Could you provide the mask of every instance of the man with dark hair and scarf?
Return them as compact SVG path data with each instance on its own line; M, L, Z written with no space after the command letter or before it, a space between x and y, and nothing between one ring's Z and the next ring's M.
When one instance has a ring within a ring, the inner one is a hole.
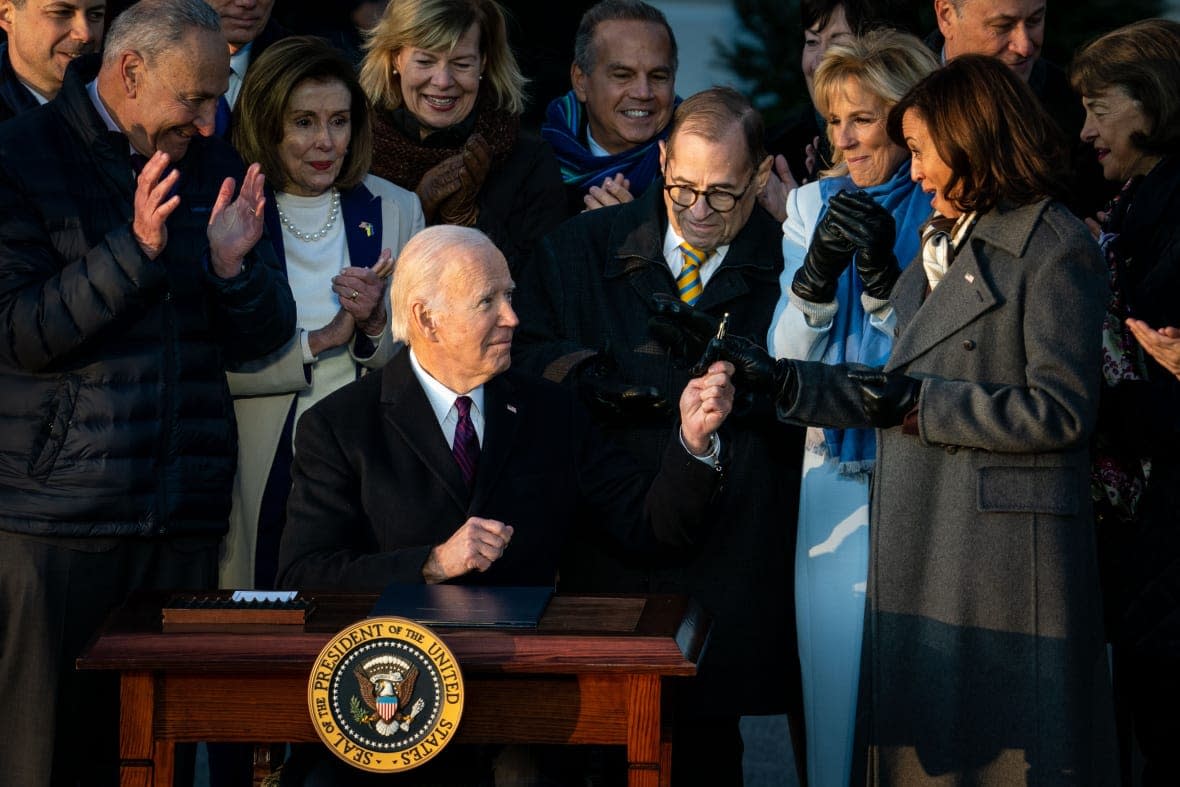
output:
M659 172L658 143L666 138L675 104L675 76L677 68L677 43L663 12L640 0L602 0L584 13L575 38L574 62L571 67L572 90L549 103L541 133L557 153L567 191L569 214L630 201L642 194Z

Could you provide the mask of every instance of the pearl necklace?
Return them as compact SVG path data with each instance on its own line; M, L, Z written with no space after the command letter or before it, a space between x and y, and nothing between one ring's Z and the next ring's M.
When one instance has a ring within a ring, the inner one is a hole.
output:
M314 242L327 236L328 232L334 227L339 212L340 200L338 191L333 188L331 192L331 200L327 218L322 226L316 231L309 233L303 232L296 228L284 211L276 198L276 208L281 225L297 239L304 242Z

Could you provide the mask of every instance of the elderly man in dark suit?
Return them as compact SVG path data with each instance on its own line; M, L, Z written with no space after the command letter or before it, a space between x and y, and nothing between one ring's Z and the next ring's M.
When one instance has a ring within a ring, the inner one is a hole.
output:
M391 286L393 334L408 345L378 374L372 374L331 395L306 413L298 425L288 523L282 539L279 572L281 585L378 590L393 582L458 582L552 585L567 524L583 511L596 520L600 533L632 548L653 549L659 541L678 544L695 541L710 520L711 502L721 484L718 429L733 405L726 364L716 365L686 386L680 399L680 429L669 427L670 440L660 473L651 487L624 454L597 433L585 412L559 386L508 371L513 334L518 322L511 303L514 285L501 252L478 230L442 224L419 233L401 252Z
M580 405L559 386L509 370L511 345L518 322L512 303L514 285L504 257L486 236L472 228L441 224L418 233L401 251L391 284L392 335L408 345L382 369L331 394L305 413L297 428L287 524L280 547L279 584L287 587L380 590L390 583L450 582L502 585L553 585L567 529L580 515L592 518L599 536L638 551L695 541L714 519L713 501L722 485L718 429L733 406L728 363L717 364L686 385L680 399L680 426L669 426L669 445L654 482L597 431ZM298 750L283 771L291 784L378 784L317 748ZM413 783L485 785L490 753L478 748L457 757L453 751L413 773Z
M648 331L658 295L695 310L705 323L729 313L729 329L745 335L765 335L777 297L777 280L783 265L781 230L755 200L771 169L762 143L762 120L746 99L731 89L715 88L686 99L676 111L660 157L662 177L637 201L580 214L546 238L522 275L519 303L522 325L515 356L521 366L567 384L582 393L606 432L648 467L653 467L668 445L668 393L678 390L690 374L672 346L665 346ZM732 467L718 507L724 526L713 529L705 543L654 563L618 551L591 536L581 540L562 564L563 587L582 590L690 592L714 614L713 634L697 680L687 685L677 712L673 782L741 783L740 714L796 712L802 706L794 633L792 567L802 432L778 423L767 406L753 405L738 410L726 426L726 442L742 462ZM738 677L756 673L756 682Z

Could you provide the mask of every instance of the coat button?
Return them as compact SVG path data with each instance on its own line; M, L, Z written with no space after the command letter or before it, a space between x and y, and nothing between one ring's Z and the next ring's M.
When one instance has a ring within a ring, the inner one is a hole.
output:
M946 445L945 448L945 452L951 455L956 454L958 450L958 446L952 445Z
M964 350L969 351L974 350L977 344L972 340L968 339L962 342L962 346Z
M893 330L893 336L894 338L898 338L900 336L900 332L899 328L895 327Z

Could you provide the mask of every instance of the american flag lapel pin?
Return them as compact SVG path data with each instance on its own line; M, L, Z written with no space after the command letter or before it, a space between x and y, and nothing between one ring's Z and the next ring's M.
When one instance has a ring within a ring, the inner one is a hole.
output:
M517 414L517 409L515 405L511 404L507 404L506 407L508 411L514 414Z
M374 230L373 226L370 222L364 221L357 226L364 232L366 237L372 238Z
M967 282L969 283L973 283L974 281L974 275L970 273L966 273L964 277Z

